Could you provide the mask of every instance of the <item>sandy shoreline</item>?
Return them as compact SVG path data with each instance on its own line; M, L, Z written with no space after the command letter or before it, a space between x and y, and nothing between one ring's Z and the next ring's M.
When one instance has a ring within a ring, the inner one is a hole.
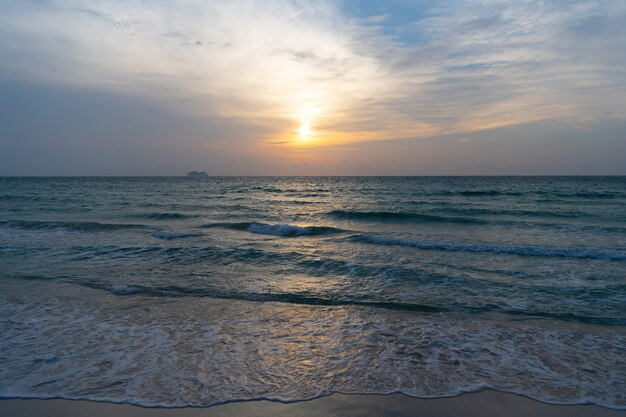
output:
M354 395L334 394L330 396L313 400L286 404L272 401L253 401L232 403L206 408L146 408L124 404L120 404L65 400L8 399L0 400L0 415L16 417L77 417L81 416L100 417L117 415L128 417L214 417L237 416L272 417L308 417L312 416L335 417L377 417L407 417L411 416L430 417L458 416L471 417L505 417L547 416L560 417L626 417L626 411L617 411L589 405L564 406L546 404L516 395L487 390L477 393L467 394L452 398L430 399L416 399L399 394L387 395Z

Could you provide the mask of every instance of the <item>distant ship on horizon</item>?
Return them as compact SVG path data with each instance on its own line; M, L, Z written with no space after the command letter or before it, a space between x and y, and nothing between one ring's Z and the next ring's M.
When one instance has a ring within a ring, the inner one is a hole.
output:
M206 172L202 171L189 171L186 176L189 177L208 177L208 175Z

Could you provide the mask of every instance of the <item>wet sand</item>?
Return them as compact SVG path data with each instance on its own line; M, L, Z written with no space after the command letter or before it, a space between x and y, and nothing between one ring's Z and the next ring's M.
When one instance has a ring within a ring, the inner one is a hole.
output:
M147 408L123 404L102 403L89 401L18 399L10 399L0 400L0 415L15 417L97 417L112 416L135 417L219 417L233 416L242 417L248 416L261 417L311 417L315 416L332 417L450 417L454 416L473 417L521 417L534 416L563 417L626 417L626 410L621 411L588 405L567 406L546 404L517 395L487 390L481 392L463 395L451 398L429 399L416 399L399 394L387 395L354 395L334 394L330 396L313 400L286 404L272 401L255 401L237 402L205 408Z

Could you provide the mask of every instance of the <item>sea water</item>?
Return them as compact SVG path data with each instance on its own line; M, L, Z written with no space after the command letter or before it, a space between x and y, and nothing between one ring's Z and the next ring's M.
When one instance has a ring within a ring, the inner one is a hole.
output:
M539 400L565 404L591 403L626 410L626 177L324 177L168 178L0 178L0 397L91 399L154 406L203 406L244 399L302 400L332 393L404 393L412 396L434 398L487 388L522 394Z

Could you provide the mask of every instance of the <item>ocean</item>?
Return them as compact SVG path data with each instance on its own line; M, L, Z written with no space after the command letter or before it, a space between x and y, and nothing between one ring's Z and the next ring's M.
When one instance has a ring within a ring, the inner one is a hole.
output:
M82 399L167 407L204 406L247 399L304 400L334 393L403 393L415 397L438 398L490 388L557 404L592 404L626 410L626 177L235 177L213 178L158 177L96 178L0 178L0 397Z

